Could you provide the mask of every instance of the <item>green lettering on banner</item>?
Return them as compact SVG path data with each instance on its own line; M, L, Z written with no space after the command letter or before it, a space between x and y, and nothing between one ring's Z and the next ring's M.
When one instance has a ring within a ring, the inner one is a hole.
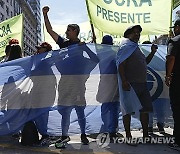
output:
M1 26L3 27L0 27L0 37L3 37L5 32L5 26Z
M136 13L138 19L138 23L140 23L141 19L140 15L141 17L142 15L142 13Z
M103 1L107 4L109 4L113 1L111 0L105 0Z
M126 19L128 19L126 17L126 13L121 13L121 23L127 23Z
M109 21L113 21L113 11L108 10L108 13Z
M144 18L144 23L151 23L150 18L150 13L144 13L144 17L143 20Z
M92 41L92 33L90 29L86 34L86 32L82 32L79 34L79 38L81 42Z
M86 33L82 32L84 33L80 33L79 35L79 39L83 42L87 41L86 40Z
M115 20L114 18L115 22L119 22L120 21L119 14L118 12L114 12L114 14Z
M125 2L125 0L122 1L121 3L117 0L115 0L116 4L119 6L123 6Z
M0 42L0 48L4 48L8 43L11 38L12 37L9 37L4 40Z
M92 41L92 39L91 30L90 30L86 33L87 32L82 32L79 34L79 38L81 42L83 42L90 41L88 42Z
M91 30L89 30L87 40L89 40L93 38Z
M135 18L133 13L132 15L128 13L128 23L135 23Z
M103 20L105 16L106 20L108 20L107 16L107 12L106 9L102 8L102 12L103 18Z
M119 22L122 23L133 23L131 24L138 23L151 23L151 16L150 12L148 13L126 13L114 12L110 10L106 10L105 8L101 8L100 6L97 6L97 11L98 9L97 15L103 19L109 21L119 23Z
M101 14L101 7L97 5L97 15L98 17L100 12Z
M133 2L135 7L138 7L138 5L136 1L137 0L132 0L132 2ZM127 1L127 5L129 8L130 4L130 0Z
M6 35L8 35L8 32L12 33L10 29L10 27L8 23L6 30L8 31L6 31Z
M143 3L148 3L149 6L152 6L152 4L151 0L141 0L140 4L138 5L141 7Z
M12 33L10 29L10 27L8 23L6 26L4 24L1 28L0 26L0 37L3 37L9 34L10 33Z
M127 3L127 7L131 6L132 4L130 3L133 3L135 7L141 7L143 3L148 3L149 6L152 6L152 4L151 0L141 0L138 6L137 0L115 0L115 4L118 6L122 6L125 5L126 1ZM103 1L107 4L111 4L113 0L105 0Z

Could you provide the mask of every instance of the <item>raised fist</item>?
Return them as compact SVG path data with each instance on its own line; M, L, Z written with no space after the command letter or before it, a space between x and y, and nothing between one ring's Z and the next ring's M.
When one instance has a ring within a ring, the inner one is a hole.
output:
M49 12L49 8L50 7L47 6L43 7L42 12L43 10L43 14L47 14L48 10Z

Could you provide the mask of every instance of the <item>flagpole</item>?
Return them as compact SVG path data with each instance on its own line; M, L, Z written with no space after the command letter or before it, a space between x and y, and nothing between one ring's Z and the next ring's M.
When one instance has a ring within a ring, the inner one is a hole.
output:
M45 27L44 29L45 25L43 22L43 41L45 41Z
M90 20L91 26L92 36L92 40L95 44L96 42L96 37L94 29L94 27L91 21Z
M170 23L170 28L172 25L172 18L173 6L173 2L172 0L171 6L171 10ZM170 29L169 34L169 36L170 38L174 36L173 35L172 29Z
M94 26L92 22L91 17L89 10L88 1L86 0L86 5L88 14L90 21L91 28L92 34L93 36L91 37L93 37L92 40L95 44L96 42L96 34L95 36Z
M21 48L23 52L22 51L22 56L25 56L24 45L23 46L24 38L23 34L24 30L24 25L23 27L25 20L24 22L25 18L23 13L22 16L22 26L21 39Z

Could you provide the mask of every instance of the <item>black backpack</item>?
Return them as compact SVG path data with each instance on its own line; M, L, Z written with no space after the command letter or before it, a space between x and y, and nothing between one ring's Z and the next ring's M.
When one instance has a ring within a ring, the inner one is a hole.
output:
M25 124L23 128L22 133L21 144L25 146L33 146L34 144L38 144L39 142L39 138L37 129L35 123L32 121L30 121L26 123Z

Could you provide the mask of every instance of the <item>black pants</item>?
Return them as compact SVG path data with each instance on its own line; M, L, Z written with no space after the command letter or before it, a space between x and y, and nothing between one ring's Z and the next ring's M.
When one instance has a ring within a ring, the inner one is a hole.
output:
M173 77L172 82L170 86L169 92L170 96L170 101L173 114L174 124L174 128L173 135L175 138L175 143L179 145L180 145L180 77Z

